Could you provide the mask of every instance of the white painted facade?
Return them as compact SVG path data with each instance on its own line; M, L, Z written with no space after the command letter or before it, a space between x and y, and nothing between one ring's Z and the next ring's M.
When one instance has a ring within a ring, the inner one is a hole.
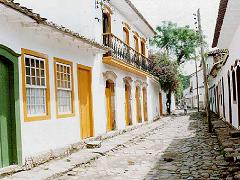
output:
M0 34L5 35L0 37L0 42L21 55L21 47L48 55L49 71L50 93L50 109L51 115L50 119L28 122L24 120L23 106L22 71L21 57L19 57L19 84L21 131L22 149L22 155L23 163L27 157L41 154L52 149L58 149L80 141L81 140L80 131L80 125L81 115L79 111L77 65L79 64L92 67L92 84L94 131L94 136L98 136L107 132L107 125L105 92L106 80L102 74L107 71L113 71L117 76L115 84L116 129L126 129L124 100L125 94L125 86L123 78L127 77L131 77L133 81L132 84L131 100L133 125L137 124L136 118L135 85L135 81L139 80L143 83L147 83L148 121L152 121L160 117L159 106L159 99L160 87L157 81L151 75L145 78L109 65L103 64L102 59L105 51L95 48L65 34L33 26L27 26L33 23L31 19L10 8L6 8L0 3L0 7L5 9L6 16L0 15ZM96 9L94 0L85 0L60 2L56 0L52 0L47 3L40 1L36 1L18 0L23 5L33 9L42 16L58 24L63 25L74 31L99 43L102 44L102 13L101 8ZM55 57L67 60L73 62L74 98L75 113L74 117L58 119L56 113L54 66L53 57ZM122 22L126 22L131 26L130 39L130 46L133 46L133 34L132 30L138 32L140 37L149 38L154 34L145 32L148 27L143 27L143 32L141 32L141 27L137 27L129 21L126 14L121 14L116 6L111 6L113 12L112 17L112 33L121 39L124 36L122 30L123 26ZM20 21L10 21L14 14L15 17L21 17ZM143 95L141 90L141 106L143 109ZM146 46L146 53L148 48L148 40ZM22 20L27 25L23 25ZM142 108L142 117L144 117Z
M240 91L238 87L240 81L239 77L236 72L238 66L239 69L239 62L236 60L240 59L239 49L240 31L240 24L237 20L240 15L240 1L229 1L227 7L222 27L218 41L217 47L221 49L227 49L229 52L229 56L224 64L220 68L216 74L216 77L209 75L209 84L210 102L210 106L212 111L218 113L222 117L228 122L232 124L235 128L239 128L240 124L239 125L240 117L238 114L240 110L239 105L238 97L240 97ZM214 62L213 58L211 55L208 59L208 65L210 70L212 69ZM236 100L233 99L233 92L235 88L236 94ZM233 77L233 72L235 72L235 82ZM235 83L236 87L232 86Z
M196 72L190 75L190 87L184 90L183 95L184 99L186 102L188 107L192 108L196 108L198 107L197 90L197 85ZM198 77L198 86L199 102L199 106L200 108L204 108L204 98L205 92L204 88L203 71L201 68L197 73Z

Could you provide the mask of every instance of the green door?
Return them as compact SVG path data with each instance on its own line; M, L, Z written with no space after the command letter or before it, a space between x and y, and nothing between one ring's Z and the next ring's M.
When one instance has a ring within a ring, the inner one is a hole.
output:
M11 148L12 143L11 132L12 127L11 129L12 124L11 119L11 93L12 89L10 88L12 83L10 80L10 64L6 63L0 55L0 167L3 167L8 166L13 163L12 160L12 146Z

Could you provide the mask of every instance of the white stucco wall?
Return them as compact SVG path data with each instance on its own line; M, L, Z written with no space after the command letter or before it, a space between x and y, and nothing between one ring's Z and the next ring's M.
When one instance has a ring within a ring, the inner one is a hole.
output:
M11 22L4 16L0 16L0 34L5 35L0 37L0 43L12 49L17 53L21 53L21 48L25 48L48 55L49 69L51 118L49 120L30 122L25 122L23 112L21 58L19 58L19 70L20 80L19 84L21 128L22 148L22 154L23 162L26 157L35 155L49 150L63 147L70 144L75 143L81 140L80 133L80 119L78 97L77 63L87 66L92 67L92 88L93 102L94 124L94 136L106 133L106 116L105 93L105 80L102 73L106 71L112 71L117 74L116 85L116 115L117 129L123 129L126 127L125 122L125 115L124 100L125 92L123 78L129 76L133 79L132 88L132 114L133 124L136 124L135 81L147 82L150 85L147 87L148 103L148 117L150 122L159 115L159 93L160 89L158 85L149 78L145 79L141 77L114 67L106 65L102 63L102 54L93 49L89 46L84 46L80 42L60 33L57 33L43 29L40 32L33 27L24 27L21 23L15 22ZM53 56L73 62L74 91L75 103L75 116L70 118L57 119L56 114L55 89L54 67ZM93 37L98 34L96 31L101 32L101 28L93 28L85 30L80 25L83 23L94 25L92 21L87 22L88 18L92 18L95 14L90 12L90 16L87 18L82 18L84 13L89 13L84 10L79 14L73 14L81 12L70 11L74 23L66 25L76 31L80 31L84 34L89 32L89 37ZM24 1L29 6L42 12L44 16L48 17L60 24L68 23L69 18L64 17L64 12L57 9L48 14L50 10L55 9L55 3L51 1L44 10L36 3ZM76 16L79 16L82 22L78 25ZM55 17L56 13L63 13L63 16ZM65 11L69 8L65 3L60 4L66 7ZM143 108L142 95L141 89L141 107ZM83 1L75 2L80 6ZM92 5L89 0L86 4ZM78 8L82 10L87 8ZM143 109L142 111L142 118L143 117Z
M209 83L209 87L213 87L215 84L215 87L219 84L223 77L224 85L224 96L223 94L225 105L225 117L228 122L230 122L229 115L229 100L228 81L228 72L230 72L230 77L231 81L230 86L231 93L232 111L232 120L233 125L237 128L239 128L238 119L238 111L237 102L234 102L233 99L233 88L231 72L231 66L234 65L236 59L240 59L239 49L240 33L240 27L239 25L235 33L230 37L228 38L232 38L231 43L230 41L229 47L223 47L219 44L222 48L225 48L229 50L229 57L226 63L218 73L216 78L211 78ZM224 106L220 105L220 115L223 116L223 107ZM213 95L214 95L214 91L213 89L209 92ZM216 108L214 106L213 110L216 112ZM237 86L237 82L236 80L236 84Z

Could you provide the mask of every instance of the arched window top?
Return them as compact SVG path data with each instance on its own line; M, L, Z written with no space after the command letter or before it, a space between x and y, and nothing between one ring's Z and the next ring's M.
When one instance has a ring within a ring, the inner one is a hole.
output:
M147 82L143 82L142 84L143 88L147 89L148 85L148 83Z
M127 76L128 77L123 78L124 83L132 84L133 81L131 77Z
M113 12L111 8L109 8L111 7L105 4L103 6L103 13L113 14Z
M112 71L107 71L103 73L103 75L105 79L105 80L109 80L115 83L117 78L117 75Z
M135 83L136 88L137 87L141 87L142 85L142 81L140 80L136 80Z

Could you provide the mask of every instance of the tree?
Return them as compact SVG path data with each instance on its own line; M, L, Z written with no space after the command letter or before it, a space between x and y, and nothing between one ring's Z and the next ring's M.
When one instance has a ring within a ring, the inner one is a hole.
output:
M158 53L153 55L149 58L152 60L152 71L151 73L159 78L159 82L161 87L163 91L167 92L167 110L170 115L171 112L171 100L172 92L176 92L179 87L180 85L181 87L181 82L178 69L178 64L174 61L172 61L166 53Z
M165 51L169 55L175 55L177 60L178 64L180 64L184 62L184 58L186 60L190 59L194 56L196 48L198 47L200 38L199 33L197 33L193 30L189 28L189 26L182 27L178 27L177 24L170 22L163 22L163 25L156 28L157 33L151 41L152 45L155 45Z

